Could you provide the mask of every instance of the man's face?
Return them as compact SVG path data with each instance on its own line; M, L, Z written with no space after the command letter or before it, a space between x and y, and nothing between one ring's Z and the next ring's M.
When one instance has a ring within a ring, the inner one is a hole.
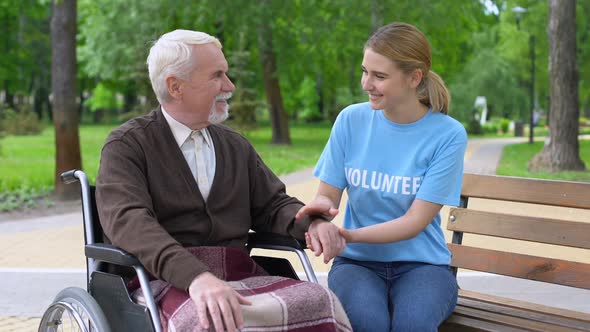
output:
M227 76L228 64L221 50L212 43L201 45L193 45L195 57L193 60L196 66L187 81L182 81L181 93L181 98L182 108L196 118L198 122L220 123L227 118L228 106L227 99L229 99L235 87Z

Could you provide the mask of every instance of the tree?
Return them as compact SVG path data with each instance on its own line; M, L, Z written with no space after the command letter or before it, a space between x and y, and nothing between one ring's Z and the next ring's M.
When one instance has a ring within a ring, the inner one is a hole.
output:
M529 170L547 170L553 172L565 170L584 170L585 166L579 155L579 143L578 139L579 125L579 101L578 86L579 82L576 61L576 7L575 0L548 0L549 8L549 17L547 30L549 43L550 109L550 136L549 141L540 153L536 155L529 164Z
M270 26L265 21L261 21L259 28L259 37L260 57L263 69L263 78L269 110L272 132L271 144L291 144L286 112L285 111L279 83L276 56L273 46L272 39L272 31Z
M18 112L24 109L29 110L25 96L33 96L34 100L33 110L41 117L44 110L49 111L49 97L50 78L49 65L50 61L49 14L49 6L37 0L0 0L0 25L3 30L3 37L0 46L0 89L4 90L5 102L9 107Z
M578 38L577 37L579 74L580 80L580 85L579 89L581 106L580 109L584 111L584 116L588 118L590 115L590 61L585 60L590 58L590 1L579 1L577 4L577 9L576 13L577 17L576 21Z
M476 50L464 66L459 79L450 82L449 87L452 97L452 116L460 121L469 122L473 117L474 102L477 96L485 96L487 100L489 111L494 111L487 114L495 117L503 117L511 119L521 119L526 118L526 113L521 114L517 110L525 111L527 102L528 101L526 91L519 86L518 78L515 74L515 66L496 50L497 44L498 29L495 27L473 35L472 40Z
M54 192L57 199L72 199L78 195L78 188L64 184L60 181L60 173L75 168L81 168L81 161L78 126L79 122L76 101L76 15L76 0L52 0L51 36L52 52L52 72L53 118L55 130L56 170Z

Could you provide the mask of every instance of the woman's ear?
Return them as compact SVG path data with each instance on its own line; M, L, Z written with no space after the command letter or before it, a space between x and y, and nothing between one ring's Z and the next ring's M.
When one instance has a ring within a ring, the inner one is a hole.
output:
M410 84L412 88L417 88L424 78L423 72L419 69L414 69L416 70L413 70L410 76Z
M173 76L170 76L166 78L166 85L168 92L172 99L181 99L182 97L182 82L177 77Z

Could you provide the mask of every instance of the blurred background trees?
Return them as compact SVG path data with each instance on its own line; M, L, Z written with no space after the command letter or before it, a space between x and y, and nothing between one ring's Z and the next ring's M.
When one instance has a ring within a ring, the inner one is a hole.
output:
M453 93L452 116L468 123L472 114L475 97L481 95L487 98L491 116L525 120L528 109L528 89L530 77L527 35L533 32L537 37L536 53L537 73L535 79L537 108L546 112L549 104L547 21L547 2L534 0L451 0L447 1L401 0L391 2L346 0L270 0L263 2L240 0L206 0L181 2L168 0L78 0L77 54L78 66L77 79L79 112L83 122L118 122L127 112L146 113L147 106L156 104L146 73L145 59L151 42L163 33L176 28L185 28L206 31L222 39L228 60L240 56L239 61L230 61L231 72L248 74L238 80L238 88L249 89L248 98L256 103L256 119L271 122L275 107L286 121L301 120L308 121L331 120L346 104L364 100L359 83L363 44L376 26L395 21L409 22L423 30L433 46L433 70L441 74ZM42 119L50 119L52 115L49 99L51 62L49 24L51 13L50 0L0 0L3 30L0 58L0 88L3 92L1 100L8 108L29 108ZM590 57L589 34L590 1L577 1L578 60ZM590 61L578 61L580 76L580 107L586 117L590 111ZM529 10L521 19L522 32L517 29L511 8L518 5Z

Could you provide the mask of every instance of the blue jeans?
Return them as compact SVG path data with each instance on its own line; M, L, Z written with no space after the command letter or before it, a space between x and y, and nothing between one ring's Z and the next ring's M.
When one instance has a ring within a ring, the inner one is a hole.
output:
M456 280L448 266L411 262L394 262L390 263L358 261L342 257L336 257L328 276L328 285L340 300L349 318L355 332L369 331L374 332L390 332L413 331L422 332L437 331L438 327L453 311L457 301L458 286Z

